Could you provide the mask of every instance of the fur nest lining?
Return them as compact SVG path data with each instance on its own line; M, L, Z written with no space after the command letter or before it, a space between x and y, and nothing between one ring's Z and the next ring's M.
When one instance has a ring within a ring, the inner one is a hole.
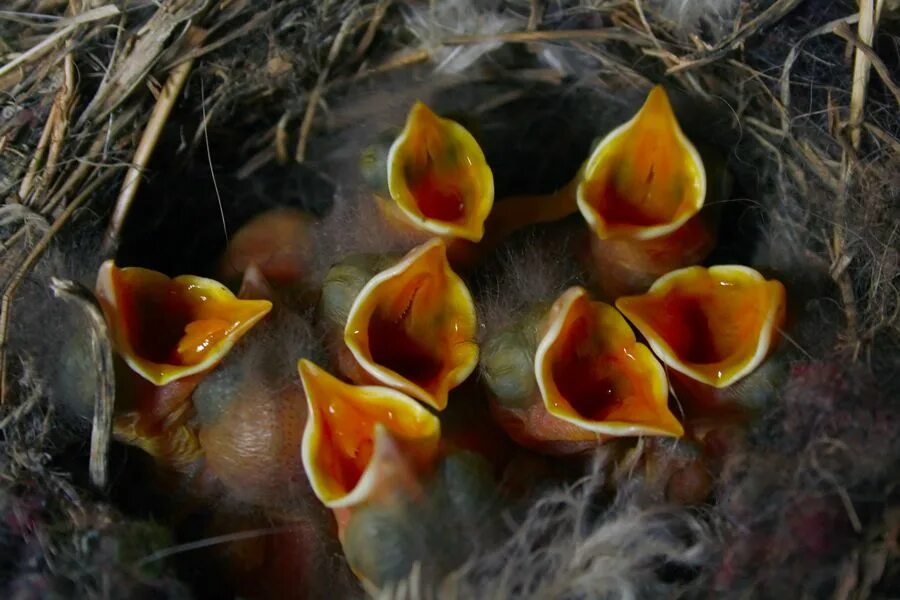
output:
M727 594L739 597L885 597L900 586L898 393L900 389L900 261L897 225L900 220L900 134L897 41L886 33L900 20L897 3L707 0L583 0L309 1L176 0L161 2L14 0L0 11L0 207L3 360L0 422L0 586L5 597L183 597L213 595L186 560L203 548L268 533L262 528L205 540L168 529L145 501L147 493L127 470L137 459L117 444L110 449L110 485L96 490L87 477L91 414L76 415L80 397L92 392L66 378L68 362L90 358L64 355L82 312L50 294L51 277L91 284L101 257L176 273L207 271L229 232L266 207L286 202L329 217L321 228L320 276L336 255L385 249L373 220L352 204L355 162L361 149L421 97L445 113L473 114L485 129L486 153L496 173L498 193L540 193L566 182L596 134L630 113L653 82L671 88L688 134L725 148L738 193L733 223L717 258L753 265L783 280L797 315L788 343L794 353L789 376L752 426L725 432L713 502L694 509L667 504L660 483L632 468L645 448L640 441L624 459L612 446L600 449L582 474L546 487L521 509L505 515L497 544L473 544L469 559L438 576L422 565L388 589L367 591L384 598L647 598ZM551 229L522 236L500 252L477 287L482 321L493 326L535 300L546 298L580 277L573 266L550 261L539 247L565 239ZM361 594L335 556L330 593ZM315 346L314 334L301 326L290 343Z

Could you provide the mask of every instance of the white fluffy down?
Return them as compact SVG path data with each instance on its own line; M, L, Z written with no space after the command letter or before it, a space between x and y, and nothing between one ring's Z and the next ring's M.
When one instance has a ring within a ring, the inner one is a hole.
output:
M570 486L545 492L529 509L525 517L505 543L489 552L471 557L468 562L436 584L424 582L415 568L405 581L381 591L377 598L399 600L422 598L548 599L563 598L619 599L669 597L677 594L679 583L666 581L659 574L664 567L688 569L704 564L713 545L714 532L689 510L647 502L647 488L636 478L621 487L609 504L603 496L606 479L604 472L613 459L610 451L600 450L590 473Z
M723 37L729 33L737 16L740 5L740 0L652 0L647 3L659 10L663 16L677 23L681 29L698 33L705 27L714 39Z
M422 8L408 10L406 17L407 26L425 48L434 56L435 70L442 73L451 74L461 73L473 65L484 55L499 47L501 42L494 41L465 45L446 46L441 42L444 38L457 35L482 35L487 36L521 28L521 18L510 14L478 10L477 3L470 0L442 0L441 2L423 3Z

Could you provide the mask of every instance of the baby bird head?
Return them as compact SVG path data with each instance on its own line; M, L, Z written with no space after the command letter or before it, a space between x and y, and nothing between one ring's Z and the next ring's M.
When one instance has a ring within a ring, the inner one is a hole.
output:
M606 135L594 149L586 163L577 192L578 206L585 219L599 238L651 239L671 233L679 228L702 208L706 193L706 175L702 159L696 149L682 132L663 88L658 85L651 90L645 103L635 117Z
M373 185L385 215L400 225L418 230L426 234L478 242L484 234L484 222L492 208L494 196L493 176L483 152L474 137L460 123L437 116L423 103L417 102L410 111L404 128L394 140L386 154L373 147L365 152L362 162L362 173Z
M665 372L648 348L638 342L624 318L612 306L590 300L584 288L574 287L566 291L550 307L538 305L513 326L501 331L485 343L482 364L485 381L492 395L495 415L511 436L521 443L550 453L565 453L581 451L611 437L643 435L681 436L684 430L668 408L668 385Z
M439 410L446 406L449 391L467 378L477 365L478 347L475 341L476 320L474 302L465 284L448 264L445 242L436 238L414 249L399 260L392 262L379 257L353 257L329 271L323 287L320 310L326 321L339 328L343 344L351 356L338 357L344 373L359 383L374 382L397 389Z
M97 279L96 292L105 316L114 348L119 359L116 371L117 401L114 430L119 439L142 448L165 464L181 471L191 468L201 452L195 429L190 423L194 413L190 397L199 381L222 360L236 342L270 311L271 303L265 300L240 300L224 286L213 280L192 276L168 277L162 273L140 268L119 268L110 260L101 266Z
M394 494L396 487L410 480L410 474L428 467L436 455L440 434L440 423L434 415L414 400L401 392L381 386L357 386L344 383L309 361L301 360L298 366L307 402L308 416L303 435L302 448L303 463L314 492L325 505L331 508L349 508L371 501L381 493Z
M727 387L744 377L760 365L772 348L785 317L785 288L780 282L766 279L758 272L748 267L732 265L705 267L691 267L674 271L658 279L646 294L619 298L616 305L644 336L658 357L670 368L704 384L717 388Z
M224 253L219 262L218 273L222 280L230 283L240 281L252 264L270 284L282 287L296 286L306 282L311 276L313 268L313 257L315 242L313 234L315 221L311 215L293 208L279 207L259 214L242 226L230 239Z

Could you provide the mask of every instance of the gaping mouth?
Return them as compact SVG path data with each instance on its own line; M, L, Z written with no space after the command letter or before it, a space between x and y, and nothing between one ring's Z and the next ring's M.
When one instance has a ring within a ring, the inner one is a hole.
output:
M380 383L400 390L439 410L446 407L448 391L458 385L471 373L477 363L478 349L475 343L475 314L473 301L465 285L448 265L444 242L436 239L416 248L394 266L381 272L371 279L361 291L351 307L344 331L344 341L362 368Z
M313 489L322 502L333 508L354 506L370 498L392 469L416 468L429 463L436 453L440 434L440 425L437 418L413 399L398 391L378 386L355 386L341 382L309 361L301 360L298 365L308 403L309 413L302 444L303 463ZM410 464L393 464L400 460Z
M785 291L781 282L765 280L756 270L740 266L715 266L710 268L692 267L672 272L657 280L645 295L618 298L616 305L641 332L659 357L670 367L699 381L719 388L726 387L748 374L760 364L768 352L784 316L785 306Z
M117 268L111 260L102 265L98 275L97 292L110 327L116 349L132 369L153 384L160 386L180 378L207 370L219 362L233 345L256 323L271 310L271 303L264 300L239 300L226 288L213 280L191 276L180 276L172 279L158 272L140 268Z
M586 164L583 177L577 191L579 209L600 239L618 238L652 239L675 231L702 208L706 192L706 177L702 160L694 147L682 132L663 88L657 86L650 93L643 107L633 119L609 133L595 149Z
M388 160L388 188L393 201L412 224L431 233L479 241L484 234L484 224L493 204L493 177L480 147L470 133L456 122L438 117L419 101L412 108L403 131L390 148Z
M667 408L668 386L664 370L648 348L636 341L634 334L622 316L611 306L589 300L585 289L576 287L568 290L555 302L549 314L535 358L535 373L546 410L552 415L591 431L606 435L659 435L682 436L683 428Z

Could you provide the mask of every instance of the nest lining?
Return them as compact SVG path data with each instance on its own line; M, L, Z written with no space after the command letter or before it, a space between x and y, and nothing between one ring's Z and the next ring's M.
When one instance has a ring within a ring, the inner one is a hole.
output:
M726 149L742 202L734 202L716 262L739 261L761 266L785 280L803 315L790 341L801 353L779 398L754 427L729 437L716 504L699 512L659 505L659 489L600 451L585 477L550 490L519 515L505 543L482 551L438 582L418 569L383 595L400 597L431 593L467 598L489 588L498 597L657 597L661 594L806 592L812 595L876 596L897 583L895 477L900 449L896 436L897 346L897 108L888 39L872 33L866 7L781 0L756 7L729 1L708 12L684 2L588 3L437 3L431 6L385 2L309 3L182 2L78 7L78 21L63 3L17 2L1 22L8 56L0 76L6 99L0 129L4 287L14 302L3 307L5 361L2 412L2 576L12 596L37 591L85 596L192 593L177 577L180 558L199 545L183 530L178 540L131 498L125 466L140 460L112 447L112 493L93 490L87 480L88 427L72 415L65 382L66 368L49 368L64 332L45 316L62 310L46 286L53 275L91 284L100 258L115 249L117 260L170 272L206 272L229 232L265 207L286 202L332 217L322 229L321 273L334 255L386 249L356 203L352 174L360 149L389 125L399 124L412 99L429 99L441 112L474 114L483 123L488 159L496 167L498 194L546 191L566 181L598 132L627 113L645 88L660 81L684 92L685 129ZM560 289L579 278L570 267L534 250L566 238L552 229L516 238L479 279L485 322ZM872 73L860 92L853 83L864 71ZM610 480L619 491L613 499L602 497ZM888 3L880 22L897 21ZM536 264L521 274L510 265Z

